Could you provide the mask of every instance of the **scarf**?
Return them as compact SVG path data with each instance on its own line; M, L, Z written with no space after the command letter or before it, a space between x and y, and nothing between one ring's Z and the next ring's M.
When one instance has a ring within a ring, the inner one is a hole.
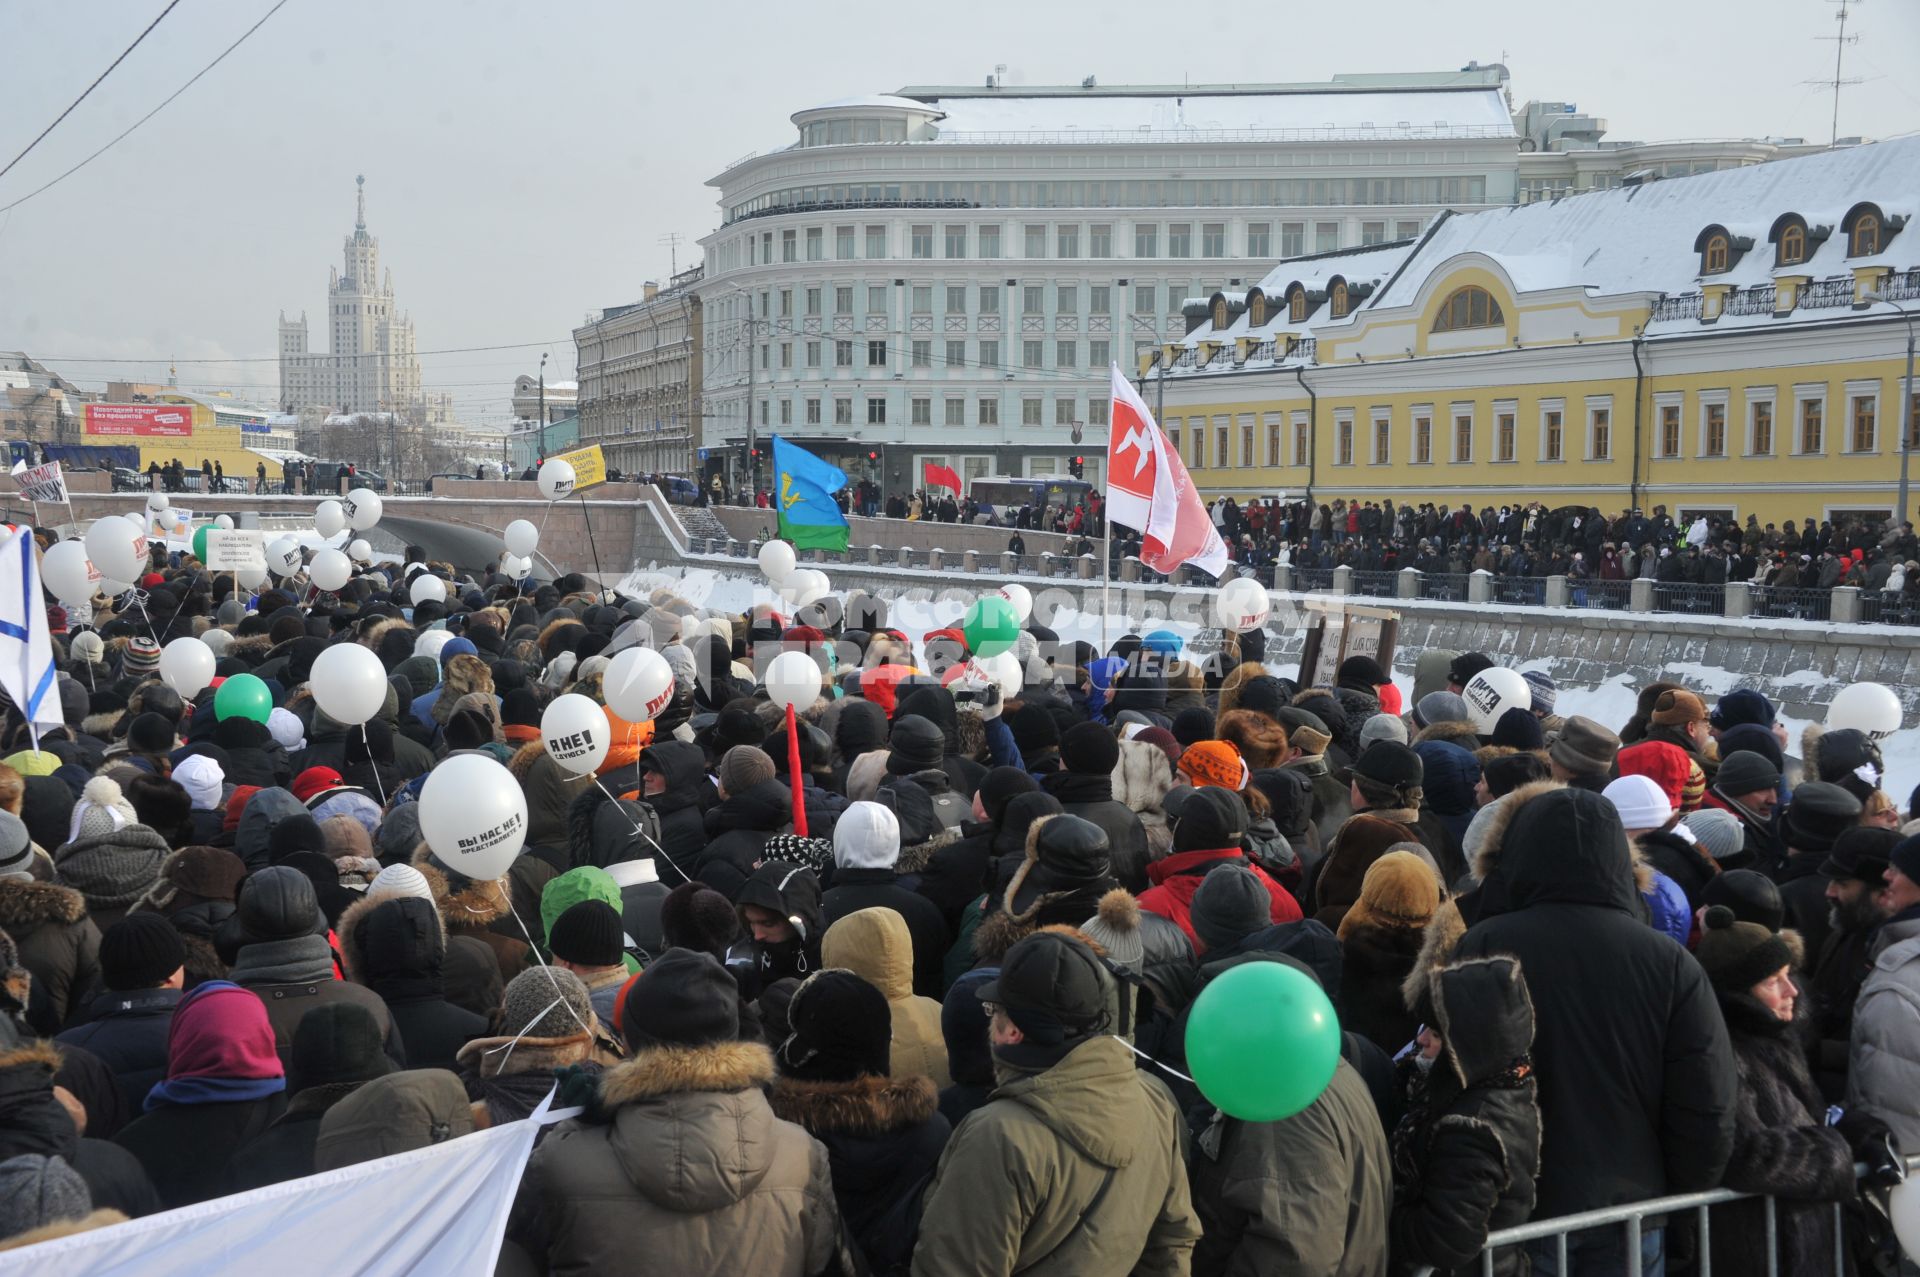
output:
M143 1112L150 1112L169 1104L182 1106L251 1101L285 1091L285 1077L251 1079L196 1077L164 1079L152 1087L143 1104Z
M240 950L227 978L246 986L298 983L334 979L333 954L325 936L308 935L279 940L254 942L246 945Z

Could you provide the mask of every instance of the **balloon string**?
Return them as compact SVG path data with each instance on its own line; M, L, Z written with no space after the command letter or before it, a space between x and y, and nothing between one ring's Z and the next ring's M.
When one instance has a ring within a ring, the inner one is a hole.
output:
M503 876L499 881L508 909L525 936L534 957L549 980L557 997L566 1008L571 1016L590 1037L594 1036L595 1030L580 1019L578 1013L566 999L566 991L560 986L539 946L534 940L529 930L513 905L511 888Z
M150 613L148 611L143 593L136 593L133 599L141 611L148 630L150 639L158 646L157 634L154 629Z
M369 766L375 777L377 790L380 794L382 809L387 806L388 798L384 790L384 785L378 770L378 762L372 757L370 741L366 724L364 720L360 724L362 730L363 742L367 750Z
M694 881L672 859L657 842L650 837L639 822L626 813L619 800L604 784L597 774L592 777L595 785L612 802L623 817L627 819L632 826L634 833L655 849L660 858L666 861L686 883Z
M1119 1042L1135 1055L1157 1068L1177 1078L1198 1085L1192 1077L1158 1060L1147 1053L1140 1050L1125 1039L1117 1035L1108 1035Z

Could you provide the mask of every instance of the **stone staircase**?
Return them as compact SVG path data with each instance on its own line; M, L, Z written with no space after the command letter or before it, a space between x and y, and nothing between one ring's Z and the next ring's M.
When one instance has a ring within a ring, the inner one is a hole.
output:
M727 528L709 508L697 506L675 506L671 508L689 537L704 542L716 550L723 550L729 535Z

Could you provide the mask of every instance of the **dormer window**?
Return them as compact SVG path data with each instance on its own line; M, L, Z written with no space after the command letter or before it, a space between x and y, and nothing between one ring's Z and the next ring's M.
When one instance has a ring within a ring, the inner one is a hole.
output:
M1289 322L1296 323L1304 323L1308 316L1308 302L1304 288L1296 285L1289 297Z
M1701 274L1714 274L1725 273L1729 268L1729 238L1724 232L1709 235L1702 253Z
M1777 265L1782 266L1798 265L1806 261L1806 232L1804 227L1797 223L1791 223L1783 231L1779 238L1777 254Z
M1855 219L1849 235L1849 257L1874 256L1881 250L1881 222L1876 212L1863 211Z
M1331 285L1329 290L1330 304L1330 316L1337 319L1346 316L1349 310L1349 291L1345 281L1337 279Z
M1212 325L1215 330L1225 330L1231 322L1231 317L1228 304L1224 297L1217 296L1214 300L1212 306Z
M1255 288L1249 295L1248 303L1249 325L1254 329L1265 325L1268 319L1266 298L1263 291Z

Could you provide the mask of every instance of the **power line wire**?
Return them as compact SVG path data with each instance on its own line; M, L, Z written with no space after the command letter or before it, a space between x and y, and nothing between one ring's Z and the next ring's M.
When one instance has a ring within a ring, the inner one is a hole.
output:
M159 24L178 4L180 0L170 0L166 7L114 61L71 103L38 135L0 171L1 178L14 167L79 106Z
M72 357L52 355L36 355L35 359L44 363L163 365L173 363L188 365L210 365L280 363L281 356L207 358L203 359L163 357L146 358L134 357ZM570 335L562 340L534 341L497 345L445 348L412 352L416 356L489 352L568 344L573 341ZM326 352L308 352L302 357L337 358L355 358L353 354L332 355ZM374 358L376 354L369 352L358 357Z
M201 78L216 67L286 4L289 0L277 0L272 8L214 59L155 107L104 145L70 168L24 196L0 207L0 213L7 212L34 198L85 167L140 127L176 99Z

